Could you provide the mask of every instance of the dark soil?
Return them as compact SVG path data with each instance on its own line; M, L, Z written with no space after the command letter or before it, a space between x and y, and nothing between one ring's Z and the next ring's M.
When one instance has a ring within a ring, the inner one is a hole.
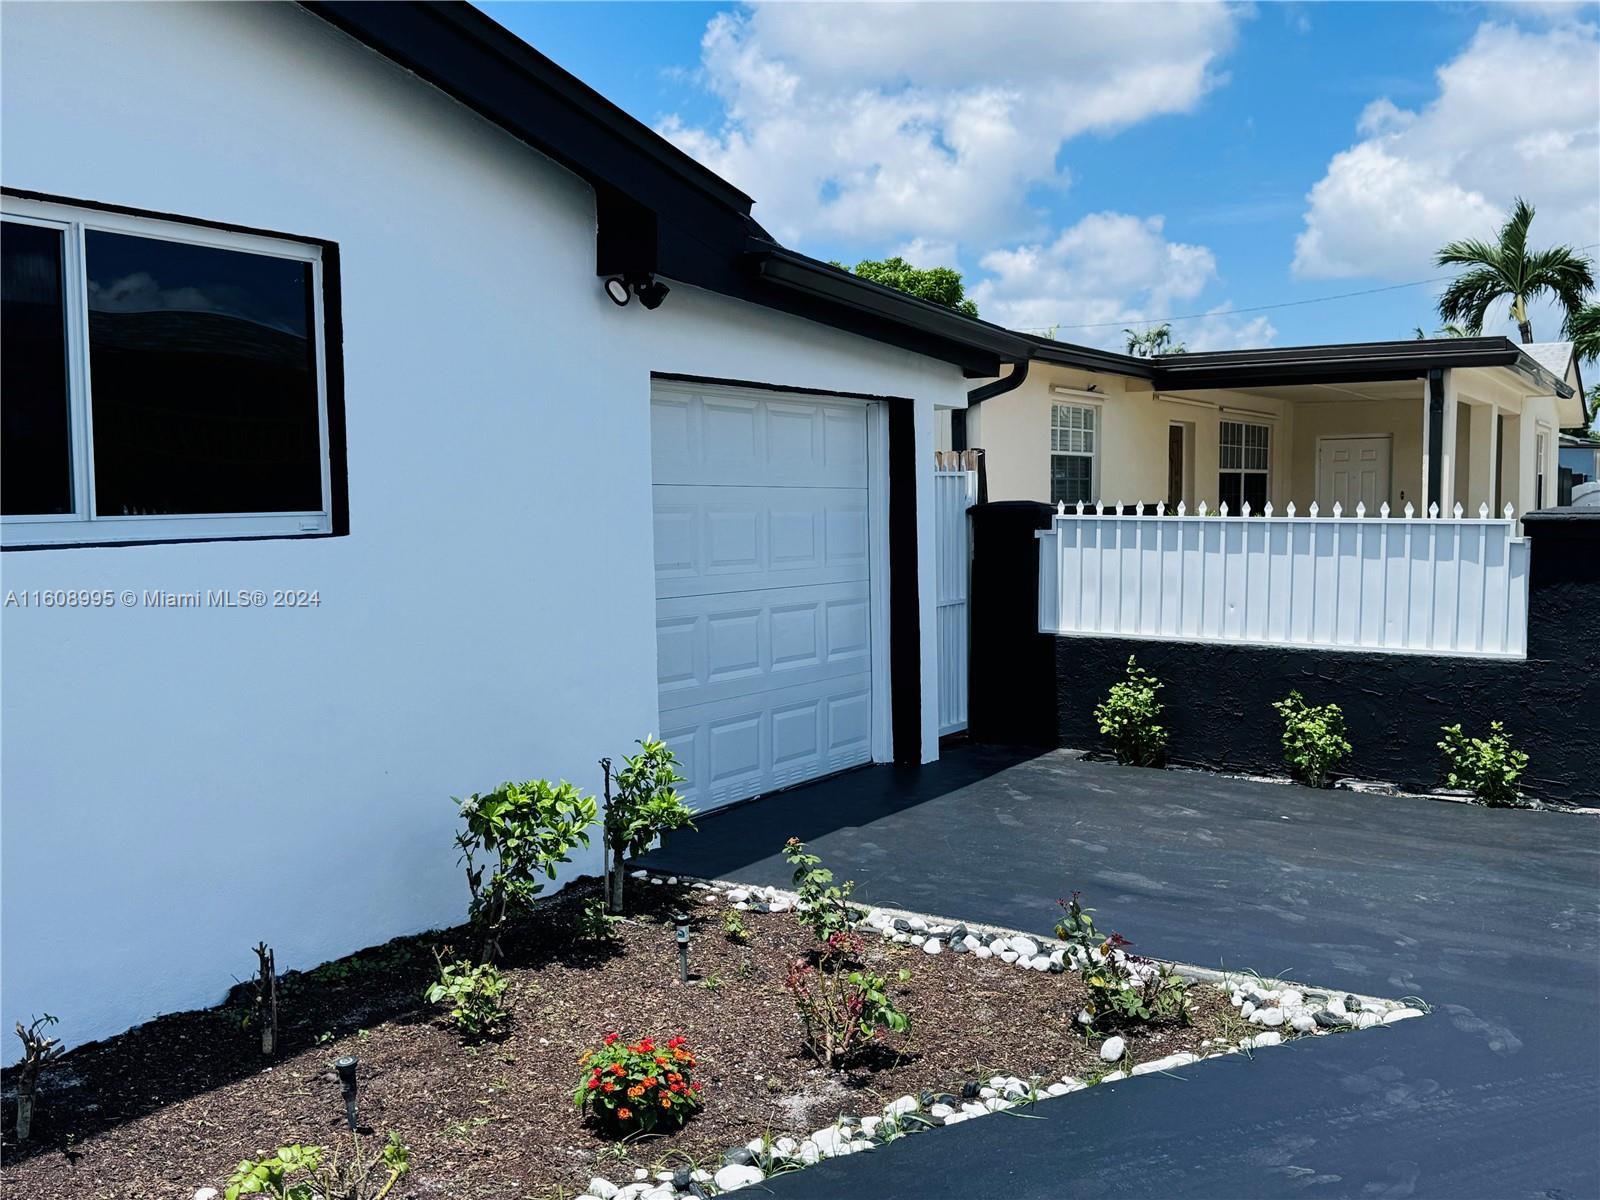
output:
M470 948L465 930L404 939L284 979L278 1060L263 1066L256 1030L242 1026L249 994L237 988L233 1005L160 1018L116 1038L80 1047L46 1070L30 1145L20 1153L13 1142L14 1082L8 1078L2 1191L9 1197L187 1200L198 1186L221 1186L239 1160L294 1142L349 1146L339 1086L329 1064L343 1054L360 1056L360 1113L374 1147L393 1129L411 1146L412 1170L390 1197L571 1197L596 1173L626 1183L635 1167L715 1166L720 1152L760 1134L802 1136L843 1114L871 1114L899 1095L999 1074L1092 1075L1104 1068L1073 1022L1085 996L1076 974L1046 975L950 952L937 956L869 936L866 957L888 979L913 1028L849 1071L824 1070L806 1054L786 982L788 962L810 944L792 914L742 914L752 938L742 947L723 935L721 904L687 888L630 882L631 915L611 944L577 944L572 933L579 904L599 893L595 881L579 881L540 906L535 919L506 939L506 969L515 996L511 1029L498 1041L468 1045L419 997L436 972L432 949L449 941ZM621 1147L586 1123L570 1103L581 1053L612 1029L629 1038L684 1034L697 1057L706 1106L683 1130ZM1196 1047L1234 1015L1217 989L1199 986L1192 1026L1131 1031L1126 1066ZM680 985L670 912L680 904L695 917L690 985Z

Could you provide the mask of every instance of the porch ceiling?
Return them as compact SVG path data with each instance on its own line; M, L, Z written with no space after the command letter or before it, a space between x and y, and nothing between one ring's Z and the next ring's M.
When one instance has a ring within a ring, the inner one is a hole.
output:
M1226 389L1230 396L1298 403L1405 400L1419 402L1423 399L1423 384L1418 378L1358 383L1302 383ZM1160 394L1198 400L1216 401L1215 390L1191 388L1180 391L1164 389Z

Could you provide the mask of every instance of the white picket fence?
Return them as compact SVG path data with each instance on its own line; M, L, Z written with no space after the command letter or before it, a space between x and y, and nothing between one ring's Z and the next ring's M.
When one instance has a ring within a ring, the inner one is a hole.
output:
M1482 504L1477 517L1439 516L1436 505L1419 518L1408 503L1402 516L1391 516L1387 503L1371 518L1362 504L1349 516L1336 503L1331 515L1320 515L1314 503L1306 515L1274 515L1270 503L1261 515L1208 513L1202 502L1197 513L1117 506L1059 507L1050 529L1040 532L1039 628L1044 633L1233 642L1458 655L1522 657L1526 651L1529 542L1516 534L1510 504L1498 519Z
M968 508L977 501L977 471L938 469L934 476L936 548L939 728L940 736L966 729L968 718L969 638L968 596L970 551Z

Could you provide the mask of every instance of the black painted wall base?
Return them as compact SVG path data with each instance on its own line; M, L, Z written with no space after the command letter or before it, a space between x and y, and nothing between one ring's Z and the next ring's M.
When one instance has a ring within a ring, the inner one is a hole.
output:
M1032 531L1049 523L1044 505L988 505L975 509L971 733L981 740L1094 748L1102 745L1092 711L1123 673L1130 654L1162 681L1171 762L1217 769L1282 772L1281 723L1270 703L1298 689L1310 703L1339 703L1354 750L1344 773L1419 789L1441 785L1440 726L1460 722L1469 734L1487 734L1490 720L1503 721L1515 744L1531 754L1524 790L1542 799L1594 801L1600 797L1600 578L1600 516L1545 512L1524 518L1532 542L1528 657L1522 661L1142 639L1044 636L1037 629L1037 546Z

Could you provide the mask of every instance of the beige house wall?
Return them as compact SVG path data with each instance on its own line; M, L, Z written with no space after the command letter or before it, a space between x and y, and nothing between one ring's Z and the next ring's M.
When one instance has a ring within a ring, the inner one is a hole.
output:
M1301 403L1295 406L1290 497L1302 511L1317 497L1317 467L1319 443L1329 437L1389 437L1391 441L1391 476L1388 503L1399 511L1407 501L1419 506L1424 489L1423 454L1425 403L1423 385L1419 382L1415 400L1361 400Z

